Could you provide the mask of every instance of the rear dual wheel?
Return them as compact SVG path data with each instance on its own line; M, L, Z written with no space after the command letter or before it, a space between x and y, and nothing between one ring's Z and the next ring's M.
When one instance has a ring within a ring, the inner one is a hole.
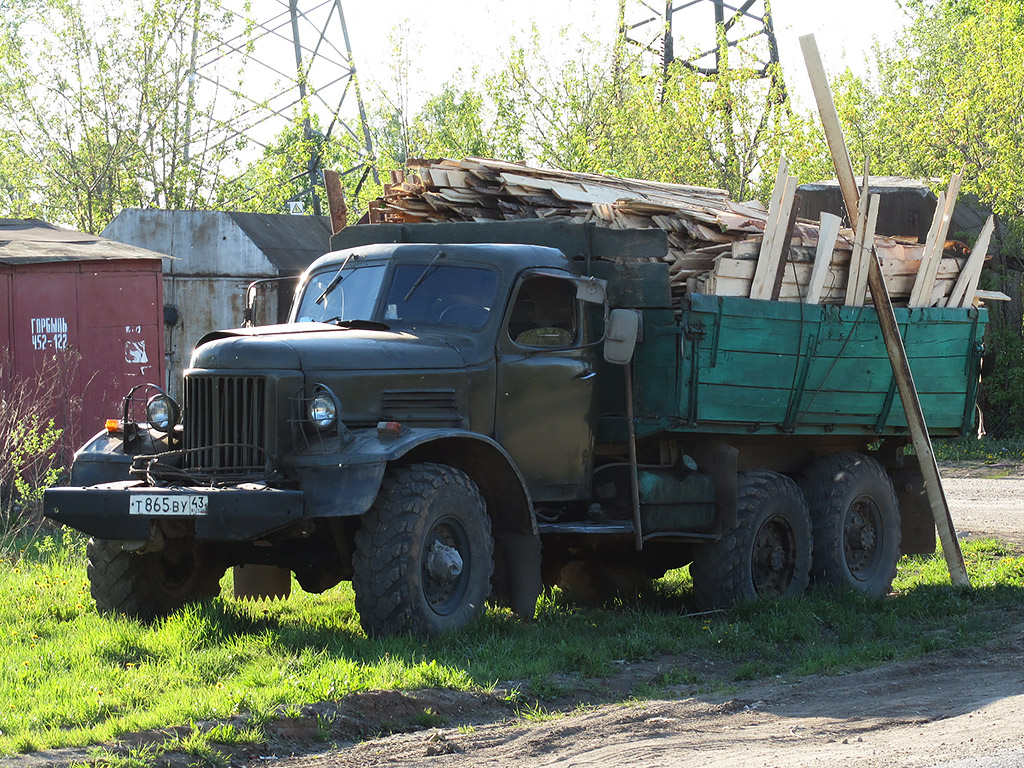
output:
M691 568L696 603L700 610L728 607L738 602L794 596L803 592L809 581L812 556L812 527L806 501L797 484L786 476L770 471L756 470L740 474L738 481L737 524L717 542L698 547Z
M900 552L901 525L897 498L891 480L883 467L874 459L859 453L842 453L820 458L806 470L800 484L809 506L814 530L814 555L811 573L815 580L838 587L850 587L874 597L883 596L890 591Z

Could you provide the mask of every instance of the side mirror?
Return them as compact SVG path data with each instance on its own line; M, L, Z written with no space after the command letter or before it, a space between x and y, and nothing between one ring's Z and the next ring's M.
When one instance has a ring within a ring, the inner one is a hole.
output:
M603 353L605 361L613 364L622 365L628 364L632 359L639 334L640 322L640 312L632 309L612 309L607 320Z

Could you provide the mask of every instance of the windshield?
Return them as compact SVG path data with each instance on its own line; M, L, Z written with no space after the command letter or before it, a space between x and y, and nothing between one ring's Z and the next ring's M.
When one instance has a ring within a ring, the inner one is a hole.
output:
M370 320L385 272L385 265L373 265L346 269L339 272L338 267L315 273L308 282L296 318L298 322L328 322L340 320Z
M329 268L314 274L307 283L296 317L297 322L330 322L360 320L379 320L387 323L430 324L476 329L485 325L490 316L498 281L498 273L488 268L450 265L436 261L432 263L398 264L394 269L379 316L373 315L386 273L386 266L381 264L355 267Z

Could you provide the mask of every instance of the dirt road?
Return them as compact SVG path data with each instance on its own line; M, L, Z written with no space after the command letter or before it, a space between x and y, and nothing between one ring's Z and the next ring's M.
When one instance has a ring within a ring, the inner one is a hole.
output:
M602 707L545 721L508 721L398 735L372 740L322 755L268 762L269 768L476 767L480 766L648 768L652 766L700 766L704 768L752 768L772 766L826 768L942 766L948 768L1024 767L1024 627L1011 627L998 643L980 649L933 655L914 662L898 663L838 677L816 677L752 684L730 698L704 696ZM946 492L959 533L967 537L996 536L1024 547L1024 478L1017 469L983 468L981 472L944 471ZM1007 476L991 479L985 473Z
M1024 549L1024 477L1015 475L989 479L978 477L944 477L943 483L953 520L959 536L967 538L991 536L1011 542Z
M611 705L541 723L503 723L480 726L471 731L451 729L405 734L370 741L323 755L272 762L273 768L453 767L558 766L636 768L656 766L700 766L704 768L751 768L774 766L820 768L880 768L1024 766L1024 627L996 646L955 655L937 655L922 661L896 664L835 678L811 677L792 684L777 682L749 686L738 697L726 699L703 697L674 701L653 701L631 705Z

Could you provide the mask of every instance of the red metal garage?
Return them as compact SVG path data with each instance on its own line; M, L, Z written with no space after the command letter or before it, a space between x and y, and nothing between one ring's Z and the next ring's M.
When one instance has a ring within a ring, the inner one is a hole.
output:
M164 381L164 367L161 264L162 254L63 229L35 220L0 219L0 339L3 343L8 380L1 383L7 392L13 385L12 379L32 380L55 362L64 370L60 378L64 405L51 414L67 435L67 445L76 446L101 428L105 419L119 417L122 398L134 384Z

